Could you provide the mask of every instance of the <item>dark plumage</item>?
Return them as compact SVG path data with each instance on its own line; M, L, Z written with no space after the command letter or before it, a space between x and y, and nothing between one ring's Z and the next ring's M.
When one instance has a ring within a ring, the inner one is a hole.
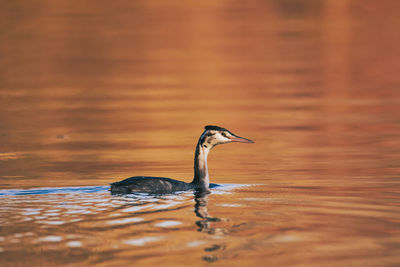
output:
M145 192L161 194L169 193L177 191L185 191L194 188L193 184L180 181L168 178L159 177L134 176L121 181L117 182L111 184L111 191L114 193L122 193L141 192Z
M225 131L229 131L227 129L217 126L212 125L209 125L205 126L205 128L206 131L209 130L221 131L221 132Z
M237 136L226 129L221 127L208 125L200 137L196 147L194 166L194 177L191 183L188 183L168 178L160 177L151 177L139 176L131 177L121 181L117 182L111 184L111 192L117 194L123 194L135 192L142 192L159 194L163 194L194 189L208 189L210 186L208 173L207 160L208 153L215 145L233 142L253 143L253 141ZM211 186L215 186L215 184L211 184Z

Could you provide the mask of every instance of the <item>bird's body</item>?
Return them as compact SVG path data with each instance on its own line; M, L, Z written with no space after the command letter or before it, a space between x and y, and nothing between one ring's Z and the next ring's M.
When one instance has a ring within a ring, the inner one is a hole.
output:
M169 178L162 177L140 176L134 176L121 181L117 182L111 184L112 187L111 192L116 193L123 194L135 192L151 193L160 194L165 194L182 191L186 191L191 189L202 188L201 186L199 187L192 183L188 183L181 181ZM220 185L211 183L208 188L214 188Z
M137 176L128 178L124 180L117 182L111 184L111 192L117 194L123 194L135 192L140 192L160 194L164 194L193 189L207 189L210 187L207 163L207 157L210 150L217 145L232 142L236 142L253 143L253 141L235 135L226 129L216 126L206 126L204 132L200 137L196 147L194 166L194 177L191 183L175 180L170 178L158 177Z
M180 181L169 178L162 177L134 176L121 181L117 182L111 184L111 191L114 193L122 193L120 194L135 192L141 192L150 193L163 194L170 193L178 191L185 191L194 188L193 184Z

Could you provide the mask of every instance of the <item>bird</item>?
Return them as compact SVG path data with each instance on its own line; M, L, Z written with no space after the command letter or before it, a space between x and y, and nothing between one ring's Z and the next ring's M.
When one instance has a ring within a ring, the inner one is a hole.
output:
M215 125L207 125L199 138L195 151L194 166L194 179L189 183L169 178L162 177L140 176L131 177L118 182L111 183L110 190L112 194L147 193L154 194L167 194L180 191L195 190L204 190L208 191L210 187L210 181L208 171L207 160L208 154L212 148L218 145L234 142L249 143L255 143L252 140L238 136L226 129ZM215 184L211 184L211 186L215 186Z

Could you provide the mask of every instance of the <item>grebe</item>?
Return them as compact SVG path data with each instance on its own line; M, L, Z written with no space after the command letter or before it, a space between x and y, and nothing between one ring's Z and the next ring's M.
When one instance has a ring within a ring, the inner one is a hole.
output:
M194 177L191 183L188 183L168 178L160 177L156 177L136 176L117 182L111 184L111 193L122 194L136 192L140 192L161 194L170 193L178 191L185 191L191 189L207 189L210 187L207 163L207 157L210 150L217 145L233 142L254 143L253 141L236 135L224 128L216 126L209 125L205 126L205 130L201 135L196 146L194 164Z

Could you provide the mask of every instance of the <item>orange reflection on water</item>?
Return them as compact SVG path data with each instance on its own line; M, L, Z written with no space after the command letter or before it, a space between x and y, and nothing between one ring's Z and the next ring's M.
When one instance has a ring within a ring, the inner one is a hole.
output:
M399 194L400 146L399 49L400 37L394 30L400 25L397 1L307 1L303 0L214 2L143 1L79 2L42 0L34 4L11 1L3 3L1 11L0 76L0 175L1 189L104 185L134 175L166 176L188 181L192 179L194 146L205 125L216 124L257 142L251 146L233 144L216 148L209 156L211 182L226 184L261 184L257 186L233 189L229 194L212 194L199 199L190 194L156 199L113 199L106 190L80 197L78 193L61 193L26 196L2 195L0 242L0 265L45 264L112 265L129 263L183 265L189 262L195 265L211 262L222 265L333 265L375 266L396 264L399 260ZM193 211L197 203L203 210L203 217ZM172 229L161 226L172 222Z

